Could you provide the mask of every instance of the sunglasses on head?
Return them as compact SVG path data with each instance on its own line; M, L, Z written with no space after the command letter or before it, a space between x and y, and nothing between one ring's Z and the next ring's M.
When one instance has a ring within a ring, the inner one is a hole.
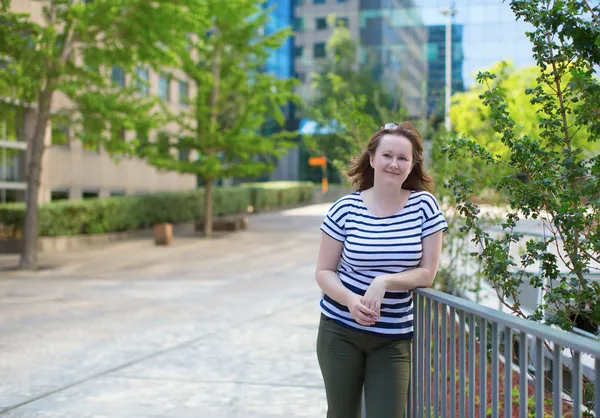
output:
M387 123L380 127L380 129L388 130L392 130L398 128L399 125L396 123Z

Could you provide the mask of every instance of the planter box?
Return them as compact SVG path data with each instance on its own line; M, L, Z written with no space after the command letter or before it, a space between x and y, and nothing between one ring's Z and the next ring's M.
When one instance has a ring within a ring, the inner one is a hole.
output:
M153 231L154 240L156 245L160 245L167 246L171 245L173 237L173 228L171 224L167 223L161 223L154 226Z

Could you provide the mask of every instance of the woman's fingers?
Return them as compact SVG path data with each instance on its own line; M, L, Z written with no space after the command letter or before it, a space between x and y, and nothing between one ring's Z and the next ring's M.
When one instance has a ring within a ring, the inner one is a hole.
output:
M370 306L363 302L358 307L358 308L362 313L366 315L375 316L377 315L377 311L375 310Z

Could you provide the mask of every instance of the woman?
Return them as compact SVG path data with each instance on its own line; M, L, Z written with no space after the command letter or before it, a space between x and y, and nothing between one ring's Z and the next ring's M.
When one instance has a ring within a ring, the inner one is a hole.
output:
M328 407L328 418L359 418L363 383L368 418L402 418L406 403L410 374L413 316L411 290L432 285L438 266L442 243L442 232L448 228L445 219L432 193L432 179L424 172L422 139L417 129L409 123L386 124L371 137L366 149L348 172L357 191L338 200L330 209L321 227L322 235L315 279L324 293L320 303L321 317L317 341L317 355L325 384Z

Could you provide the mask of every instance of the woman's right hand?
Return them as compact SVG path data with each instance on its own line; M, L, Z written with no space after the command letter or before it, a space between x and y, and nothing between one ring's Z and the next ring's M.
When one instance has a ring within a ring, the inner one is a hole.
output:
M348 297L348 301L346 305L355 321L361 325L368 326L374 325L378 319L377 313L364 305L361 301L361 296L352 293Z

